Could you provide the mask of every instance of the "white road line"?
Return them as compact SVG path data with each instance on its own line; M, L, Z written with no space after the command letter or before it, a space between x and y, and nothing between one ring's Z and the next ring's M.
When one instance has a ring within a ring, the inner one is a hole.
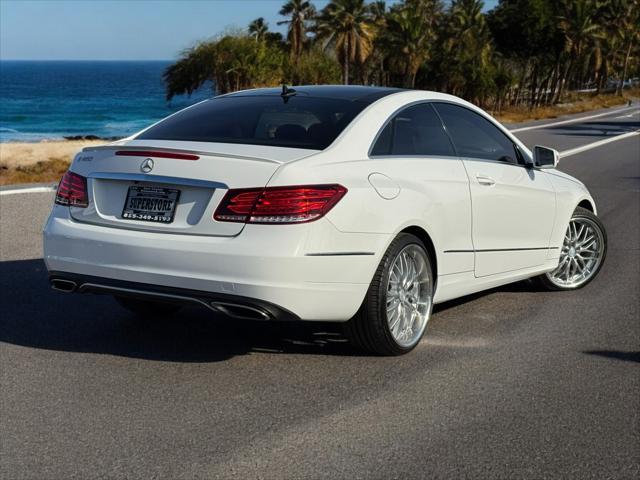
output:
M532 130L567 124L588 120L605 116L608 116L635 108L638 108L634 106L632 107L625 107L621 109L605 112L599 114L576 118L550 123L533 125L533 126L519 128L510 130L511 133L515 133Z
M603 145L635 136L640 134L640 130L634 131L619 135L609 138L584 145L571 149L559 152L560 157L564 158L570 156L595 148L599 147Z
M0 190L0 196L17 194L32 193L39 193L52 192L56 190L56 187L52 186L46 187L41 186L39 187L22 188L16 189L4 190Z

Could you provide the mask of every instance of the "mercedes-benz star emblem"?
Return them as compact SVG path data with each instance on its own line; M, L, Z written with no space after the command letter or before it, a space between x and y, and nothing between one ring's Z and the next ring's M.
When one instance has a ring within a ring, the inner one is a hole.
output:
M154 161L150 158L146 158L142 163L140 168L143 173L148 173L152 171L154 166Z

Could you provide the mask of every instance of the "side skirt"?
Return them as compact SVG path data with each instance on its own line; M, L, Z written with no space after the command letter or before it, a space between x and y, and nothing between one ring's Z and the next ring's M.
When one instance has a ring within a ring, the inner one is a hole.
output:
M556 267L558 262L557 258L546 260L544 264L535 267L497 274L480 277L476 277L473 271L438 276L438 285L434 300L435 304L472 294L477 292L494 288L507 284L523 280L551 271Z

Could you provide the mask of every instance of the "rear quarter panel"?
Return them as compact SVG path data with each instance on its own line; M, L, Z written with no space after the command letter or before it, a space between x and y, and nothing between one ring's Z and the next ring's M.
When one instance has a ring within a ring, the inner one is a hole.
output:
M283 185L313 183L339 183L348 189L347 195L325 217L340 231L346 233L385 234L388 239L384 250L376 253L380 256L396 235L405 228L415 226L420 227L430 236L436 251L439 275L469 271L473 270L473 247L471 243L471 208L467 177L462 162L456 158L415 158L367 159L319 162L307 166L305 161L282 166L270 181L269 185ZM368 177L373 173L381 173L392 179L399 186L399 192L394 199L383 198L370 183ZM466 252L444 254L445 250L466 250Z

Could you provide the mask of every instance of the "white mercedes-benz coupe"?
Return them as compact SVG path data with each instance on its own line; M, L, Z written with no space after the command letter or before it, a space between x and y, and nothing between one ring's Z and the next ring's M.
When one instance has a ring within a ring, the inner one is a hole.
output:
M44 256L53 288L67 292L108 293L138 315L152 317L173 313L183 304L198 304L233 318L345 322L345 332L356 346L379 354L396 355L410 351L421 339L434 304L533 276L547 289L568 290L582 287L594 278L605 260L607 240L592 197L581 182L555 169L559 154L541 146L531 151L481 109L456 97L433 92L354 86L306 86L242 91L209 99L172 115L129 138L103 146L87 148L77 155L58 187L53 209L44 230Z

